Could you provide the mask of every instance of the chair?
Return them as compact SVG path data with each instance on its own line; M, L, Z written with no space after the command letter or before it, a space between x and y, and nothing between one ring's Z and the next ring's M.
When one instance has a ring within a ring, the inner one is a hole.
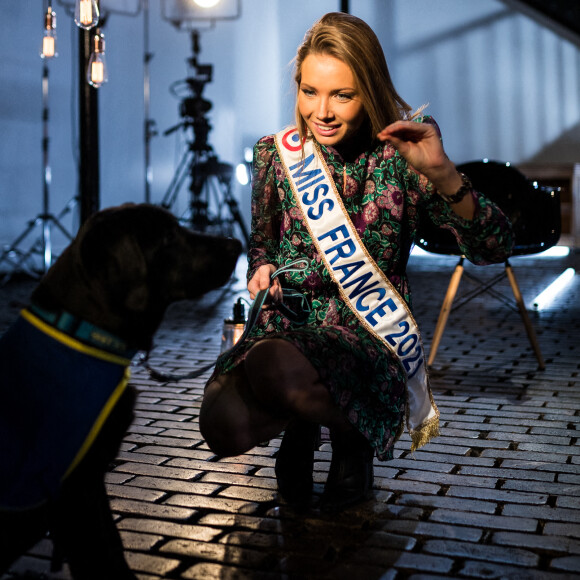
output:
M522 173L508 164L494 161L471 161L456 168L467 175L475 188L497 204L510 219L514 228L515 245L511 256L519 256L539 253L555 245L559 239L561 231L559 188L534 187ZM428 358L428 366L432 365L450 313L485 291L489 293L520 314L540 368L544 369L545 365L536 336L519 289L511 264L506 259L503 271L488 281L483 281L465 270L463 266L465 258L461 253L452 232L438 228L420 214L416 242L419 247L433 253L460 256L452 276L438 318ZM455 296L463 273L476 283L476 288L467 293L453 306ZM494 286L506 277L508 278L516 303L496 290Z

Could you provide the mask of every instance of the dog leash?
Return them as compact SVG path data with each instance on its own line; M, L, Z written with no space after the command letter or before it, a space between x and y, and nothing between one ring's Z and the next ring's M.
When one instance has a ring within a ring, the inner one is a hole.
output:
M163 373L151 367L148 362L149 351L141 359L138 363L144 366L153 380L166 383L195 378L200 376L215 366L217 359L186 374L180 375ZM226 354L230 355L239 349L255 325L269 292L269 288L258 292L251 306L246 324L243 332L236 344L220 356ZM282 314L297 324L303 324L310 313L310 309L306 308L307 304L304 295L291 289L283 289L287 297L298 298L302 299L302 312L295 312L281 302L277 306ZM273 272L270 278L271 282L282 273L305 270L308 266L308 262L305 258L301 258L284 265Z

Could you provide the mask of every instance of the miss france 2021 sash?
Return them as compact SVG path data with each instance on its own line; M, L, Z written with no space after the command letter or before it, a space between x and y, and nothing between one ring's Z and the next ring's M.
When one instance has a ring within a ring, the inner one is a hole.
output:
M276 134L275 140L291 189L300 208L312 239L342 297L366 330L375 336L399 358L407 374L407 404L406 415L407 427L412 440L411 451L420 447L439 434L439 413L432 396L427 375L423 349L417 325L406 303L377 265L364 246L346 211L317 143L312 139L306 139L302 145L296 128L287 128Z

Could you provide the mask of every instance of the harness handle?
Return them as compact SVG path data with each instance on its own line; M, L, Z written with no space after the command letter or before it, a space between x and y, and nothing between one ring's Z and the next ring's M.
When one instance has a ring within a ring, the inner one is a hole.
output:
M181 375L163 373L151 367L148 362L149 356L149 351L141 358L140 362L146 369L153 380L166 383L196 378L203 374L215 366L217 359L212 362L197 368L189 373ZM243 332L236 344L226 352L231 355L234 352L239 349L242 344L255 325L269 292L269 288L258 292L251 306L246 324ZM308 266L308 260L304 258L300 258L279 268L272 273L270 279L273 280L282 273L305 270ZM277 305L281 312L290 319L300 324L304 322L310 311L306 311L306 317L301 317L281 303Z

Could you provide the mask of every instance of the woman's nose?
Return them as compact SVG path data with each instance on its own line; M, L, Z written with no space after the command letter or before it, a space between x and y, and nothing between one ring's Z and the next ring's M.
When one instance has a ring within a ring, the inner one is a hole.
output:
M332 113L330 109L330 104L328 98L320 98L317 107L317 117L322 120L323 119L328 119L333 117Z

